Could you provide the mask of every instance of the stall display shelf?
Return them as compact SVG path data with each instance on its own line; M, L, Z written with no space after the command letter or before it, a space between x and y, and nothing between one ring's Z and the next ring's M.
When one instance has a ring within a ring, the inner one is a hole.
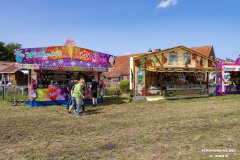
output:
M200 90L205 89L207 88L168 88L165 90Z

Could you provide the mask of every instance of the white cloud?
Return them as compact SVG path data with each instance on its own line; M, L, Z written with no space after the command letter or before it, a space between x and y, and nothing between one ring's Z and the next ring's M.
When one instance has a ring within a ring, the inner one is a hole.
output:
M167 8L165 7L173 6L177 4L177 0L164 0L159 4L158 4L157 8Z

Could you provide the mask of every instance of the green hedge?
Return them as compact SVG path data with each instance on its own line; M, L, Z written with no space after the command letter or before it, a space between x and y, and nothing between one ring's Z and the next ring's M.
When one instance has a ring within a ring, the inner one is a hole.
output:
M111 87L107 87L104 89L105 93L106 94L113 93L120 92L120 90L119 86L109 86Z
M130 83L129 80L123 80L121 81L119 86L121 90L123 93L127 93L129 91L129 87Z

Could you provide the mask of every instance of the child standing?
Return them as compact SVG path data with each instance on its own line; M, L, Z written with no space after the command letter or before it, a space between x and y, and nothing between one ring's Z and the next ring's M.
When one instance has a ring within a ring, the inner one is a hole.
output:
M84 79L82 78L80 79L78 84L76 84L74 88L72 97L76 100L77 112L77 116L80 116L80 109L83 103L83 99L85 98L83 94L83 87L85 83Z

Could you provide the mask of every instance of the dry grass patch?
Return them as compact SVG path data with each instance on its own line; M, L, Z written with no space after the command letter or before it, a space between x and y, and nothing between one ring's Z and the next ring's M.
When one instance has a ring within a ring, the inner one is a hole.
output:
M234 149L237 151L229 154L229 159L238 159L240 155L239 152L240 140L239 136L240 128L240 96L230 95L230 96L208 97L210 98L179 100L165 100L153 102L139 101L130 103L128 98L107 98L103 104L98 108L87 108L86 114L80 117L67 114L65 108L60 106L55 106L39 108L34 108L23 106L9 106L9 103L3 102L0 106L0 151L1 159L186 159L209 159L209 153L202 152L203 149Z

